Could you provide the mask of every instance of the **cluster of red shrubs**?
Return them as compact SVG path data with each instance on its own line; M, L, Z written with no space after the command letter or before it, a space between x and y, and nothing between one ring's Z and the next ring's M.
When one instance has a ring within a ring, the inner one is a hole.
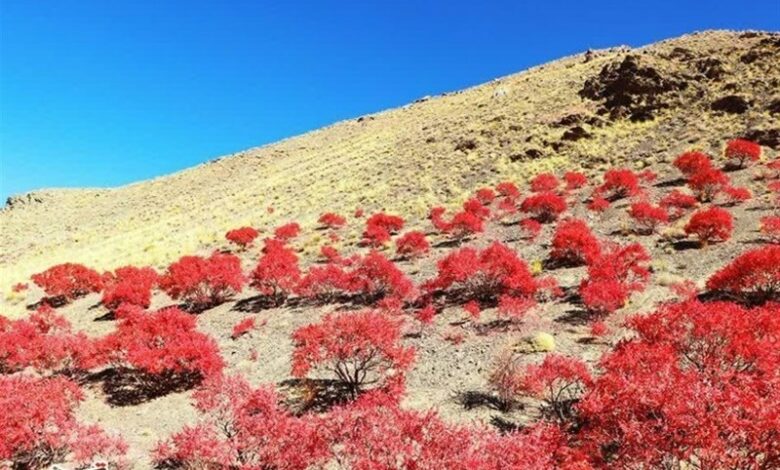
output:
M569 266L576 266L584 264L588 264L595 260L600 254L600 243L594 234L593 234L585 221L578 219L568 219L560 222L557 226L552 239L552 250L550 254L551 260L558 264Z
M285 224L276 228L274 232L274 237L276 240L285 241L285 242L293 239L299 236L301 229L299 224L295 222L290 222L292 223Z
M728 142L725 151L725 156L728 161L727 163L738 168L743 168L749 163L759 161L761 154L761 147L756 143L742 139L735 139Z
M411 258L418 258L423 256L430 251L430 245L424 233L420 231L409 231L396 240L396 253L401 256Z
M769 300L780 301L780 246L771 245L746 251L713 275L707 282L707 288L712 291L721 292L745 301L762 302Z
M626 169L613 169L607 171L604 175L604 182L595 190L594 197L602 198L610 201L638 195L641 191L639 178L633 171Z
M47 296L54 302L68 302L88 294L101 291L103 287L103 281L101 275L96 271L79 264L65 263L53 266L42 272L31 276L31 280L42 289Z
M318 221L323 227L330 229L338 229L342 227L346 224L346 219L342 216L332 212L328 212L321 215Z
M629 214L636 224L636 231L641 234L651 234L655 232L658 226L669 221L669 216L667 210L662 207L652 205L651 203L645 201L642 201L631 204Z
M650 256L641 244L636 243L623 246L614 245L604 248L601 253L588 267L588 277L581 282L579 292L583 303L590 312L599 315L609 314L623 307L632 293L643 289L650 274L646 264L650 260Z
M366 227L363 233L363 241L366 245L377 248L382 246L391 240L392 235L397 233L403 229L404 225L404 221L402 217L386 214L381 212L372 215L366 222Z
M104 288L101 303L109 309L114 310L122 304L129 304L146 308L150 306L152 292L159 282L159 277L156 271L150 267L139 268L134 266L125 266L116 269L113 273L106 273L103 277Z
M446 234L454 240L461 241L474 234L481 233L484 229L484 222L490 214L490 209L486 207L484 202L477 197L468 200L464 203L462 211L455 213L448 222L444 217L446 210L441 207L435 207L430 211L429 218L434 227L440 232Z
M547 223L555 221L567 208L566 200L561 196L552 192L542 192L529 196L522 201L520 208L523 212L531 214L532 217L541 223Z
M270 298L277 305L281 305L296 287L300 279L301 274L298 262L298 258L293 249L278 239L266 239L263 249L263 253L257 265L251 274L251 285L256 288L264 295Z
M242 271L240 259L234 255L216 252L208 257L194 256L184 256L169 266L167 270L159 279L159 287L175 300L182 300L190 309L199 310L222 303L234 295L242 291L245 281L245 277Z
M237 245L242 249L246 248L253 243L253 242L259 235L259 231L255 228L246 226L228 231L225 235L225 238L229 241Z

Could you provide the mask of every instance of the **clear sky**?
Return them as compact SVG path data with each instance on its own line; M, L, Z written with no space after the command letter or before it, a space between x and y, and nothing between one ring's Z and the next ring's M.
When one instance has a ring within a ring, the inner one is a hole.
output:
M780 30L780 0L754 1L518 1L274 1L178 1L168 0L64 1L0 0L0 197L43 187L115 186L179 170L225 154L268 143L347 118L402 105L421 96L463 88L583 50L625 44L636 46L694 31L714 28Z

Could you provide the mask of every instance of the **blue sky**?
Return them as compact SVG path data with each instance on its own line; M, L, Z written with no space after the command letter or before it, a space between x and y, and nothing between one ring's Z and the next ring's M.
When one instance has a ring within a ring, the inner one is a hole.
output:
M419 97L474 85L585 49L625 44L636 46L698 30L718 28L780 30L780 1L687 1L621 2L421 1L301 2L99 1L50 1L0 0L0 197L43 187L114 186L176 171L222 155L267 143L337 121L404 104Z

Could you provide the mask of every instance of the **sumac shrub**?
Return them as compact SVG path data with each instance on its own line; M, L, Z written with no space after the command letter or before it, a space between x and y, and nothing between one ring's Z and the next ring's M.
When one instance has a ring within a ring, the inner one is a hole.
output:
M637 202L630 206L629 214L636 224L637 232L643 234L650 234L654 232L659 225L668 222L669 218L667 211L662 207L655 206L647 202Z
M379 252L373 251L356 260L353 268L349 274L350 291L360 297L366 303L374 302L387 297L403 300L413 297L415 289L414 283L392 262Z
M567 209L567 205L565 199L560 195L550 192L541 192L525 198L522 202L520 207L523 212L529 213L537 220L542 223L548 223L557 219L557 217Z
M759 161L761 154L761 148L759 144L743 139L735 139L728 142L725 151L725 156L729 165L738 168L743 168L749 163Z
M100 292L103 286L100 274L96 271L80 264L68 263L53 266L42 272L31 276L32 281L44 291L51 300L68 302L93 292Z
M298 262L298 258L293 249L278 240L269 239L264 242L263 254L251 275L252 286L256 288L264 295L270 298L277 305L281 305L286 299L290 293L294 291L300 279L300 270Z
M561 221L557 226L552 241L552 250L550 254L551 260L557 264L569 266L575 266L591 262L600 255L600 244L598 240L584 221L579 219L568 219Z
M520 231L520 237L526 240L531 241L536 239L540 233L542 229L541 223L534 219L530 218L522 219L518 224Z
M496 190L498 194L506 198L511 198L509 199L515 200L520 197L520 192L518 188L514 183L506 181L506 182L499 183L496 187Z
M752 195L750 191L744 187L740 187L728 186L723 189L721 194L723 195L725 205L730 206L734 206L742 203L751 199Z
M712 201L723 189L729 186L729 178L723 171L711 168L703 170L692 175L688 181L688 185L694 193L699 201L704 202Z
M490 188L482 188L477 190L475 194L475 198L482 204L486 206L490 205L494 201L496 197L496 193Z
M741 299L756 302L763 302L769 300L780 300L780 246L771 245L744 252L709 278L707 282L707 288L712 291L725 293Z
M668 215L671 220L676 220L683 216L687 210L694 208L698 205L697 199L693 196L682 192L682 191L675 189L663 197L660 202L660 206L668 211Z
M194 256L184 256L169 266L166 272L159 279L159 287L175 300L181 300L189 307L195 310L200 310L223 302L235 294L241 292L246 279L242 272L240 259L234 255L216 252L208 257Z
M380 212L372 215L366 222L366 227L363 236L364 243L373 247L379 247L390 241L392 235L403 229L404 225L404 221L402 217L387 214Z
M412 258L418 258L428 253L430 249L430 245L428 242L424 233L420 231L409 231L396 240L396 253L401 256Z
M596 194L603 198L611 201L631 196L637 195L640 191L639 184L639 179L633 171L626 169L615 169L607 171L604 175L604 181L596 190Z
M225 238L229 241L237 245L242 249L244 249L250 245L259 236L259 231L252 227L246 226L228 231L225 235Z
M780 216L766 216L761 218L760 223L760 227L761 233L765 235L771 243L780 244Z
M635 243L623 246L615 245L606 247L599 256L588 267L588 277L581 282L579 291L584 305L591 312L598 315L609 314L624 306L633 291L641 291L644 287L650 274L645 264L651 260L649 255L642 245Z
M530 180L530 184L532 192L549 192L556 191L560 183L556 176L551 173L541 173Z
M321 215L318 221L323 227L331 229L338 229L342 227L346 224L346 219L342 216L332 212L328 212Z
M542 363L537 365L529 365L521 372L520 389L525 393L543 400L559 421L566 421L572 417L572 405L584 392L586 387L592 384L592 378L585 363L572 358L553 353L546 355Z
M369 310L356 313L345 313L325 316L320 323L305 326L295 331L292 336L295 347L292 362L292 374L297 377L305 377L313 368L322 368L330 371L342 382L348 386L354 398L366 384L392 389L403 385L403 374L412 364L415 351L411 348L404 348L400 343L401 333L400 322L378 312Z
M488 383L491 389L497 393L500 404L504 409L509 409L512 403L522 390L522 368L511 349L503 349L496 357L493 361L488 379Z
M701 152L695 151L691 151L682 154L676 158L673 164L686 178L689 178L695 174L710 170L713 168L712 162L709 156Z
M693 214L685 227L686 234L696 236L704 247L710 243L726 241L730 238L733 228L733 218L728 210L716 207L709 208L700 210Z
M291 222L281 226L275 229L274 234L274 238L281 241L285 242L293 239L299 236L301 229L299 224L295 222Z
M587 177L582 173L573 171L569 171L564 174L563 178L566 184L566 190L573 190L581 188L588 184Z
M148 308L151 302L151 297L152 291L158 283L159 277L156 271L150 267L145 267L125 266L117 269L103 278L104 286L101 303L109 309L116 309L120 304L125 303L139 306L144 308Z

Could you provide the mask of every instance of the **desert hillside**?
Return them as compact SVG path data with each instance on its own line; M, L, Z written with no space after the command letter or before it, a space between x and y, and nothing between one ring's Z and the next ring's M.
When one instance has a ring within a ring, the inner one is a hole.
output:
M43 190L10 198L0 215L0 288L4 289L57 262L73 261L105 269L128 263L163 266L180 255L214 247L227 229L248 224L265 228L293 219L310 228L325 209L348 214L361 207L368 213L381 209L406 215L413 224L422 221L432 203L457 206L478 186L506 180L522 181L542 171L578 167L589 173L621 163L640 169L667 161L685 149L698 149L718 155L725 137L746 137L776 151L780 142L780 36L770 33L713 31L685 36L636 49L621 47L575 55L465 90L422 99L403 107L353 119L277 143L227 156L179 173L114 189ZM314 238L302 244L307 253L316 250L320 242ZM346 237L347 244L358 237L359 227Z

